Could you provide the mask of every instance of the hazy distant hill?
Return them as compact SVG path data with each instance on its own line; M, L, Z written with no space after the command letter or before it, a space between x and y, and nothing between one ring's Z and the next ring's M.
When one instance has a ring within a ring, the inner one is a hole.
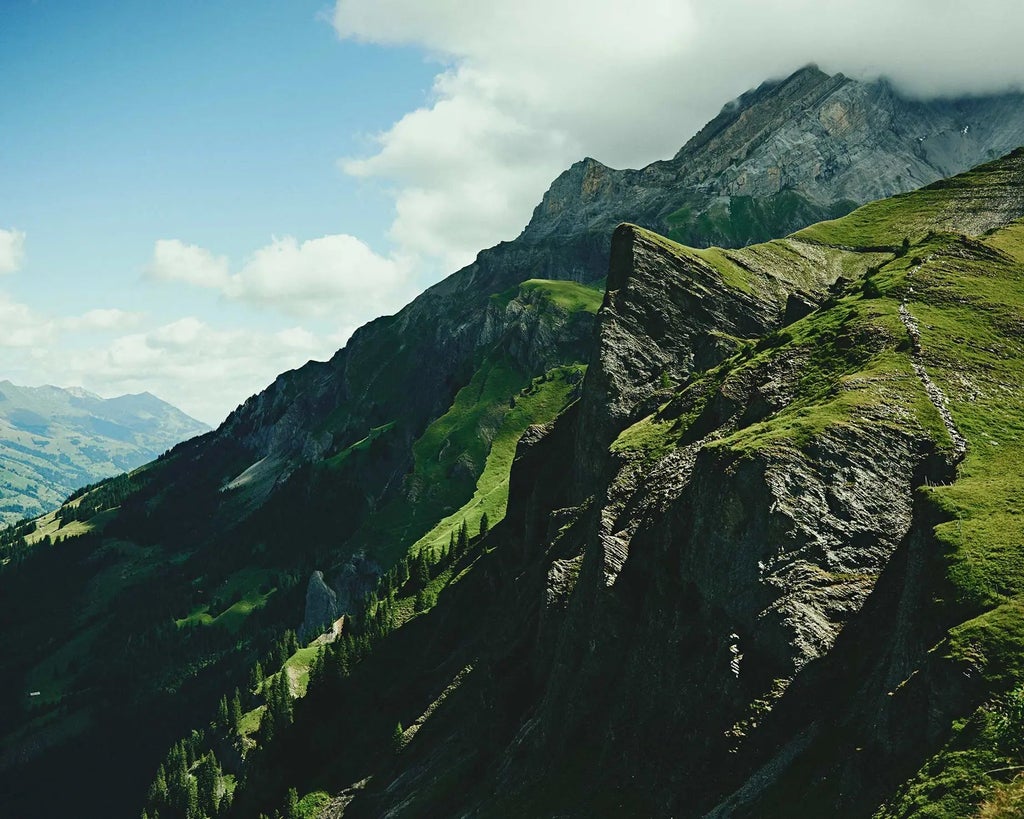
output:
M6 380L0 383L0 522L8 523L55 508L74 489L144 464L178 442L207 431L209 427L149 393L106 399L78 388L64 389L52 386L34 388L17 386Z

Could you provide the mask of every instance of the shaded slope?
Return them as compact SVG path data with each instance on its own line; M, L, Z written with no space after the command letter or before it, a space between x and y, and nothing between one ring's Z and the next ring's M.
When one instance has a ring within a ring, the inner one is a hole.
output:
M748 277L752 259L772 260L806 288L785 242L743 251L724 276L697 254L630 227L618 232L596 351L579 401L555 422L524 437L513 470L509 516L476 547L473 566L431 611L394 632L345 682L345 706L300 712L294 736L367 736L353 748L333 743L280 772L281 782L348 792L344 816L493 815L663 815L788 816L797 802L810 815L969 815L1020 758L1000 739L1001 697L1021 680L1019 474L1022 373L1020 224L1007 222L1024 214L1024 154L1019 154L899 202L899 213L862 236L862 249L816 245L851 275L819 299L803 317L784 323L786 301ZM990 236L961 237L955 215L926 215L938 192L947 191L971 231L982 218ZM388 730L398 721L419 726L397 755L388 751ZM904 218L912 241L878 258ZM942 413L968 443L963 461ZM828 227L861 231L864 213ZM726 340L759 325L758 338ZM909 332L901 311L913 316L918 338Z

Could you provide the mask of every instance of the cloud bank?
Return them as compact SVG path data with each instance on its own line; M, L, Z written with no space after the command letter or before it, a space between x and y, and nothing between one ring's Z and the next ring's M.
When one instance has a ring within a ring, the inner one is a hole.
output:
M327 359L346 340L353 327L342 327L333 334L315 333L299 326L274 331L215 327L195 317L185 317L140 331L145 316L115 309L90 310L78 316L50 317L0 293L0 322L6 330L0 337L0 372L17 383L31 385L50 383L66 386L81 386L108 397L125 393L152 392L203 421L216 425L244 398L266 387L278 373L303 365L309 359Z
M355 236L336 234L300 242L292 236L277 238L254 252L237 273L231 274L228 259L199 246L187 244L177 239L161 239L155 243L152 260L145 271L150 278L167 282L179 282L218 291L228 300L279 311L300 318L334 317L347 322L368 320L383 312L396 309L412 296L412 264L407 260L379 255Z
M887 75L909 95L930 96L996 91L1024 83L1024 49L1019 48L1019 34L1024 28L1024 5L992 0L966 4L942 0L839 2L832 0L715 0L635 0L630 4L535 0L474 4L451 0L337 0L331 22L342 39L422 48L440 63L430 103L409 113L376 137L377 151L368 156L343 158L340 165L349 175L380 180L394 190L395 212L390 236L403 252L434 260L445 272L469 262L477 250L517 235L551 180L568 165L587 154L615 167L638 166L673 155L727 101L768 78L785 76L808 62L859 77Z

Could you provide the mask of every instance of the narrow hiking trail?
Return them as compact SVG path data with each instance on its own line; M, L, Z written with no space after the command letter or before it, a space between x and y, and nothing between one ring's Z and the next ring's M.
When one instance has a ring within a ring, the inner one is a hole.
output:
M953 443L954 451L957 461L961 460L967 452L967 442L956 426L948 407L947 399L940 387L931 379L924 366L921 345L919 328L915 320L904 302L900 306L899 311L900 317L909 334L912 344L911 362L915 372L921 381L930 400L939 413L945 427Z

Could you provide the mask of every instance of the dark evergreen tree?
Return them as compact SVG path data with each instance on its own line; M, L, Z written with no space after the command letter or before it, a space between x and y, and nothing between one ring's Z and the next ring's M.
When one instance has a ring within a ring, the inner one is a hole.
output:
M251 693L257 693L262 685L264 680L264 672L263 667L258 659L253 666L250 676L249 689Z
M479 530L480 537L483 538L487 534L489 527L489 521L488 516L486 511L484 511L480 519Z
M464 518L459 531L457 542L457 550L460 558L468 552L469 537L468 532L468 527Z
M188 776L186 786L185 813L185 819L203 819L203 813L201 810L199 802L198 785L196 779Z
M413 579L417 588L422 589L426 587L429 583L430 577L430 567L426 550L422 549L416 556L414 564L414 572Z
M240 728L242 717L242 709L239 689L236 687L233 695L228 707L229 729L232 734L236 735L240 734Z
M156 776L150 786L147 795L147 804L154 809L167 805L168 801L168 788L165 768L162 762L158 767Z
M221 774L220 766L212 752L208 752L197 764L195 770L195 777L197 784L198 807L204 816L211 817L215 816L219 807L219 797Z
M298 796L296 788L292 787L288 791L285 804L284 819L300 819L298 803Z
M230 724L230 720L228 708L228 702L226 696L222 696L219 701L217 715L217 727L225 731L229 730Z

